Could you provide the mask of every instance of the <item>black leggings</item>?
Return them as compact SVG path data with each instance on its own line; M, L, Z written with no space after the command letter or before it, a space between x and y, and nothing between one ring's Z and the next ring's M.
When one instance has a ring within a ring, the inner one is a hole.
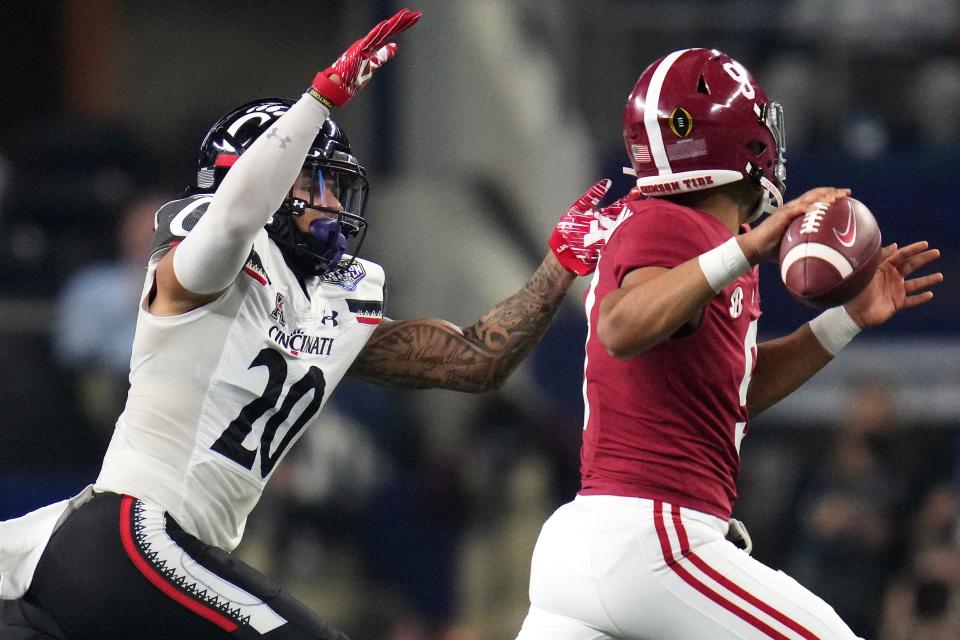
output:
M332 627L258 571L186 533L160 509L128 496L101 492L71 515L52 537L40 561L32 585L21 601L5 602L0 610L0 640L213 639L218 638L296 640L304 639L349 640L345 634Z

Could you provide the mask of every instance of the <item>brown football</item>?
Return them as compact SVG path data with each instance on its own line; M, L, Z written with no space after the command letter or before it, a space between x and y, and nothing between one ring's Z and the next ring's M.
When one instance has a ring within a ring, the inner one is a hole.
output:
M881 234L875 218L867 207L860 201L847 197L831 204L817 203L804 214L792 220L781 241L779 253L782 279L789 292L799 301L815 307L830 307L844 304L863 290L871 280L878 266L881 253Z

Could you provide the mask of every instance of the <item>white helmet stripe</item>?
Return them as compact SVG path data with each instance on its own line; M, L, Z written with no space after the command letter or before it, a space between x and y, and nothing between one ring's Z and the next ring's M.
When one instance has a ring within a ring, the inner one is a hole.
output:
M666 152L658 120L658 108L662 87L667 73L677 59L691 49L684 49L669 54L662 60L654 72L646 92L644 110L644 124L649 142L651 153L660 175L670 175L672 171Z

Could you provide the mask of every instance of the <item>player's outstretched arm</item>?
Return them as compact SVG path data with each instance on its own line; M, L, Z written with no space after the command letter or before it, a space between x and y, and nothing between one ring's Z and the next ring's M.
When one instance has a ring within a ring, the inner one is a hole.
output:
M549 243L552 250L521 289L495 306L469 327L461 328L443 320L431 319L385 322L378 327L350 369L351 374L370 381L411 388L440 388L477 393L497 388L540 340L560 306L576 275L586 275L593 272L609 228L623 206L623 199L604 209L596 208L610 186L610 180L600 180L576 200L560 218Z
M762 223L747 233L732 238L722 245L671 268L651 266L634 269L623 278L620 288L606 295L600 303L597 335L609 354L618 359L632 358L656 346L682 330L692 330L698 326L705 306L720 290L753 265L776 255L780 239L792 219L804 213L812 202L821 201L830 202L849 194L849 190L824 187L812 190L780 207Z
M563 268L550 252L523 288L488 311L472 326L461 328L443 320L429 319L384 322L378 327L350 369L349 373L372 382L411 388L440 388L475 393L491 390L500 385L540 340L560 306L574 278L573 274Z
M169 251L159 262L156 272L156 292L149 310L156 315L179 315L216 299L233 281L242 268L250 252L255 236L280 206L299 172L307 152L329 110L311 97L300 98L279 120L271 132L258 138L240 157L225 176L203 216L182 242Z
M917 242L902 248L892 244L884 248L884 259L870 284L855 298L844 306L831 309L787 336L758 344L757 362L747 396L748 413L752 418L790 394L834 358L837 353L861 330L883 324L899 311L926 303L934 297L930 288L943 281L941 272L911 278L914 272L939 258L939 250L929 248L928 242Z
M239 158L224 178L202 218L182 242L162 258L157 268L156 291L149 310L156 315L179 315L216 299L230 284L241 270L249 254L255 236L280 206L298 175L309 147L333 106L342 106L368 82L374 71L395 55L396 45L386 40L415 24L422 14L404 9L375 26L365 37L357 41L328 68L318 73L307 93L282 116L271 131L257 139Z

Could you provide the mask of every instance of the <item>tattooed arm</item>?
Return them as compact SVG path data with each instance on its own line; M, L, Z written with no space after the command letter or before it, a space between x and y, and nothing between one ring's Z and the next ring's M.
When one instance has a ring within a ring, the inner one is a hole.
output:
M499 386L539 341L561 304L575 276L560 265L553 253L549 253L521 290L501 302L485 314L473 325L462 329L444 320L430 319L385 322L379 325L351 367L349 373L367 381L410 388L441 388L476 393L490 390Z
M476 393L498 388L540 340L560 306L576 275L588 275L594 271L609 231L628 200L635 199L631 194L602 209L595 208L611 186L611 180L601 179L574 201L560 219L549 242L552 250L520 291L499 303L470 327L460 328L444 320L432 319L390 322L379 325L351 367L349 373L372 382L412 388L441 388Z

